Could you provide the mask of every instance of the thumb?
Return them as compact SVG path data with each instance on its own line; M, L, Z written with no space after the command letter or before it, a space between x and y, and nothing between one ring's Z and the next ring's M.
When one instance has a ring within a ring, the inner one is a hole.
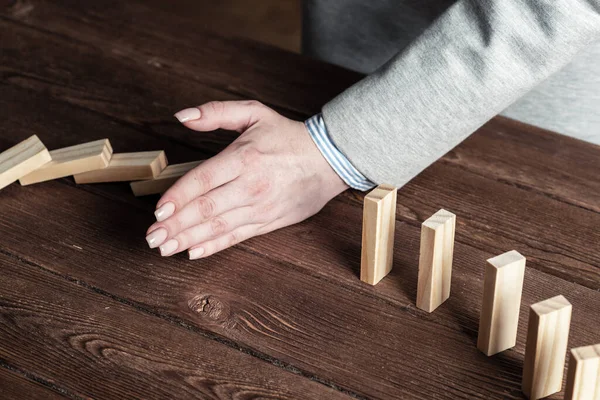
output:
M214 101L203 104L197 107L185 109L175 114L176 118L187 127L193 130L200 131L212 131L220 128L223 129L241 132L245 131L257 122L268 108L257 101Z

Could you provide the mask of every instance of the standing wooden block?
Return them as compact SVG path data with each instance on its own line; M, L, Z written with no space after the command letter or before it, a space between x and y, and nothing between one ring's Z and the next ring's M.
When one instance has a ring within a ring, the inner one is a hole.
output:
M422 223L421 234L419 268L417 292L417 307L428 312L433 311L449 298L451 281L456 215L443 209L442 209Z
M478 339L477 346L487 357L516 346L516 342L526 259L519 253L513 250L493 258L488 259L485 272L483 300L480 318Z
M75 175L75 182L79 184L90 183L113 182L130 181L152 179L158 176L167 167L167 160L164 151L152 151L148 152L126 153L114 154L107 168Z
M53 160L46 164L42 167L23 177L20 180L21 185L27 185L46 181L95 170L106 168L109 164L113 151L108 138L96 141L51 151L49 152Z
M532 305L530 311L523 373L522 390L527 397L533 400L543 398L560 391L562 386L563 373L569 334L572 305L561 295Z
M360 279L364 282L374 285L389 273L392 267L396 211L397 189L389 185L380 185L364 197L362 244L361 267Z
M0 189L1 189L16 181L22 177L41 167L51 161L51 157L47 149L37 136L33 135L24 141L16 145L0 154Z
M600 400L600 344L590 346L580 347L571 350L571 354L567 378L564 400Z
M143 196L163 193L167 190L182 176L202 163L202 161L196 161L180 164L175 164L167 166L155 179L131 182L130 186L135 196Z

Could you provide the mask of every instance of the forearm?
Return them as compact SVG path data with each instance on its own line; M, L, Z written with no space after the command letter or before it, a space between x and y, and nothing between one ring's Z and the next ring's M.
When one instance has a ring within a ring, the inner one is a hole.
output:
M401 186L534 86L568 63L575 54L600 36L600 0L556 0L552 2L533 0L489 0L476 2L461 0L445 12L423 35L376 73L366 78L323 107L323 117L333 143L367 178L376 183L390 183Z

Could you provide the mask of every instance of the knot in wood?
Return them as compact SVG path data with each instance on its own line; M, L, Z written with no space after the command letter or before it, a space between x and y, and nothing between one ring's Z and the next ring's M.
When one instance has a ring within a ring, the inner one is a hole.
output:
M191 311L200 316L212 320L221 322L227 320L229 316L229 307L219 299L213 295L197 295L188 301L188 305Z

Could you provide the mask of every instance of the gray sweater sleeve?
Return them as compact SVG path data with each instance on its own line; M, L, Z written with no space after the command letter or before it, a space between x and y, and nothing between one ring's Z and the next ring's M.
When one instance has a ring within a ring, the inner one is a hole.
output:
M452 6L412 43L376 72L351 87L323 107L323 115L329 134L337 147L366 178L378 183L389 183L400 187L525 93L569 62L579 50L600 38L600 0L460 0Z

